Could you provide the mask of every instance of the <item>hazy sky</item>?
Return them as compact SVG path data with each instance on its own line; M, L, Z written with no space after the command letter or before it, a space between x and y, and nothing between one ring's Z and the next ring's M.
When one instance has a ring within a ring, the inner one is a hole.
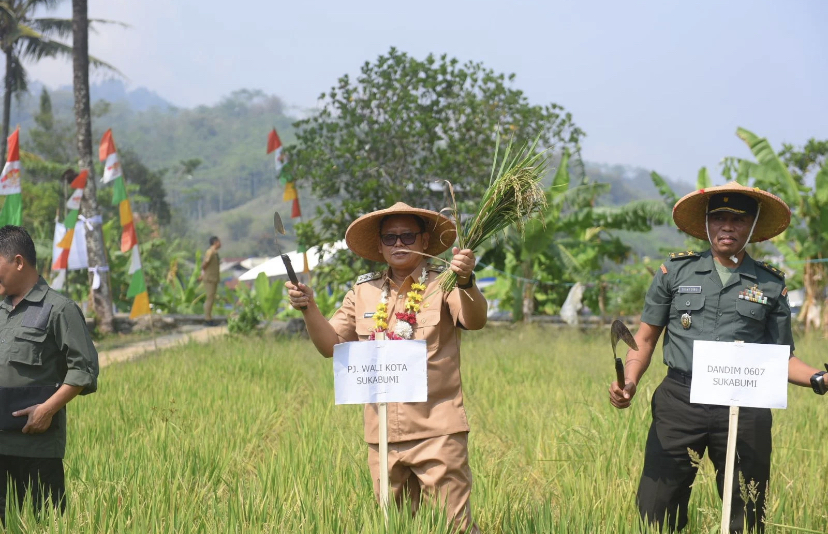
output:
M120 68L132 87L145 86L182 108L215 103L236 88L255 88L279 96L289 105L304 109L315 106L317 97L345 73L356 74L360 65L395 47L421 59L430 52L483 62L488 68L517 74L514 86L525 91L532 103L558 103L573 113L575 121L587 132L583 155L590 161L641 166L677 179L692 180L703 164L719 177L718 162L728 155L749 156L748 150L734 134L739 125L769 138L777 149L783 141L802 145L809 137L828 138L828 4L825 0L633 1L490 1L420 0L416 2L361 0L344 1L202 0L89 0L89 17L127 22L132 28L104 27L90 37L90 52ZM53 87L72 83L69 63L49 60L30 68L30 77ZM71 16L69 0L57 14Z

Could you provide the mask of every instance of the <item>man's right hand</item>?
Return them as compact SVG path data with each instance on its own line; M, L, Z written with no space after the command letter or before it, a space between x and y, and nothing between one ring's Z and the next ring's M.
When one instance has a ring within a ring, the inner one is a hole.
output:
M636 385L632 382L628 382L622 389L619 385L617 381L613 381L609 388L609 395L611 404L619 409L624 409L629 407L636 392Z
M290 304L293 308L304 312L314 301L313 299L314 293L312 289L305 284L299 283L298 286L289 281L284 283L288 291L288 293Z

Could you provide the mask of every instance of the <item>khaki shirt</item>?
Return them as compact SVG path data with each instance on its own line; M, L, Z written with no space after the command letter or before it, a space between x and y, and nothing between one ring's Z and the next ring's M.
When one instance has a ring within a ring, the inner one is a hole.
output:
M0 302L0 387L15 387L66 384L84 388L81 394L91 393L97 390L98 355L87 329L82 312L74 302L50 288L42 277L20 302L13 308L9 297ZM53 418L51 426L46 432L39 434L24 434L19 431L0 431L0 454L27 457L62 458L65 452L66 438L66 409L62 408Z
M795 349L791 327L791 315L783 273L764 263L752 259L746 254L736 271L724 286L714 264L710 250L700 254L690 253L673 254L657 273L647 293L641 321L656 326L666 326L663 345L665 364L687 374L692 374L693 340L730 342L739 340L749 343L789 345L792 353ZM763 303L739 298L740 293L749 296L758 294L762 293ZM689 328L683 328L681 317L685 314L691 315Z
M387 403L389 443L400 442L469 431L461 387L460 360L461 327L458 323L461 307L459 289L446 294L440 289L437 278L442 269L430 266L424 260L405 281L402 287L397 287L387 276L387 272L362 277L346 296L340 309L336 311L330 321L341 342L368 340L375 327L372 315L376 310L384 283L389 282L388 303L388 331L392 331L396 322L395 313L403 310L407 292L421 275L423 266L428 268L426 287L413 338L427 341L427 363L428 401L421 403ZM364 437L367 443L377 444L379 430L376 404L366 404L364 412Z
M220 282L220 261L218 252L212 247L209 247L205 253L204 261L208 264L204 269L203 281L207 282Z

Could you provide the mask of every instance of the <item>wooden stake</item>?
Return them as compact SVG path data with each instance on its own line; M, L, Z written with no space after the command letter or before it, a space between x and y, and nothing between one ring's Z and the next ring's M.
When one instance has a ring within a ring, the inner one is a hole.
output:
M725 473L723 489L723 502L721 528L721 534L730 534L730 528L729 528L732 504L733 486L735 466L735 458L738 429L739 406L731 406L729 416L729 427L727 444Z
M387 417L387 402L378 403L379 433L379 464L380 478L379 482L380 490L380 501L381 507L387 518L387 510L389 498L389 481L388 458L388 440ZM385 332L377 332L375 336L375 340L385 340Z

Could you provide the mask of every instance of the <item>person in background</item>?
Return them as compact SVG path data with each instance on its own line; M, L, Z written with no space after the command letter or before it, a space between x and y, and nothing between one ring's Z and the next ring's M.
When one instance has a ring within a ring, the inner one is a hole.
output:
M212 310L215 300L218 286L220 279L220 260L218 251L221 247L221 240L216 236L209 237L209 247L206 251L203 260L199 280L203 282L206 294L204 305L204 313L205 325L212 326L216 324L212 318Z

